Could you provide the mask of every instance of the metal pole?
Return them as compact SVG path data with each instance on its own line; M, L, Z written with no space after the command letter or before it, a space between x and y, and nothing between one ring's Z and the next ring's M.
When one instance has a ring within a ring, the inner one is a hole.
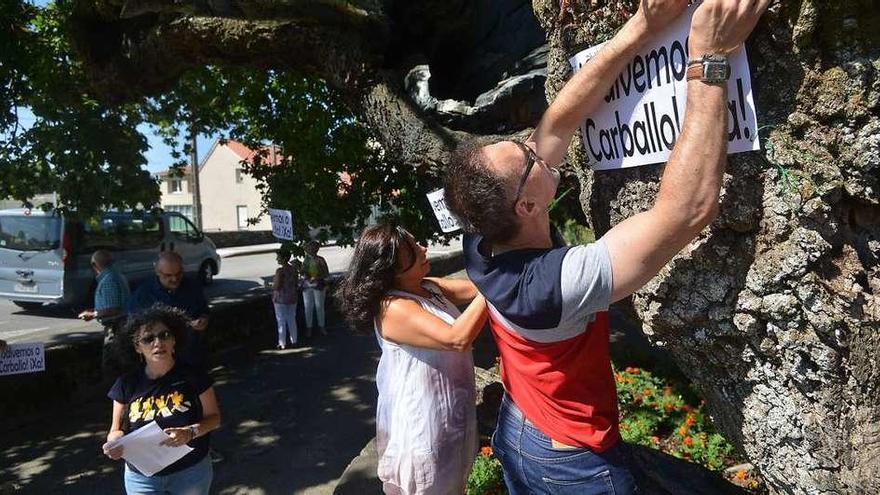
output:
M193 216L194 222L199 230L203 230L201 200L199 182L199 169L198 156L195 127L191 125L190 132L190 157L192 173Z

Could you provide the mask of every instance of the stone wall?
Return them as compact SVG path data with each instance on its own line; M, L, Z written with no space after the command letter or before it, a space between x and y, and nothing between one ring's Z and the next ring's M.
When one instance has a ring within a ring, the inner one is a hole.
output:
M267 231L234 231L212 232L205 232L206 236L212 240L217 248L231 247L264 244L281 242L273 236L271 230Z

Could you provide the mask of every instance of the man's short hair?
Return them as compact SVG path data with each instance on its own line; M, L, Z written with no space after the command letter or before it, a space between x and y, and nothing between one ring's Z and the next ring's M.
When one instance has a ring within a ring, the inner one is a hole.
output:
M183 260L180 254L176 252L170 251L164 251L159 254L155 267L156 265L156 269L160 263L164 261L178 264L179 266L183 267Z
M97 267L102 270L112 264L113 262L112 254L108 251L103 249L100 249L95 251L91 257L91 263Z
M515 236L519 229L519 223L513 208L513 200L509 178L496 175L487 163L483 149L487 143L475 140L460 144L455 150L447 167L444 182L446 204L462 223L466 231L479 233L491 243L505 242Z

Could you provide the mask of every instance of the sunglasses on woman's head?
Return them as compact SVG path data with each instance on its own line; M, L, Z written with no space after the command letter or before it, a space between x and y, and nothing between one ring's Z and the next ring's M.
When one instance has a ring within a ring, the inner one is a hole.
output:
M144 345L151 345L157 339L162 341L166 341L172 338L173 336L172 332L168 330L164 330L156 334L146 334L139 338L139 342Z

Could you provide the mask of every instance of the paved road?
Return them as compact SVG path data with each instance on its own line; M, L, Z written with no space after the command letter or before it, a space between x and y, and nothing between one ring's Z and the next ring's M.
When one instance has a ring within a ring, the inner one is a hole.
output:
M51 345L75 342L79 340L96 338L102 331L102 327L96 322L86 322L76 319L74 310L66 307L58 306L45 306L39 312L25 311L6 300L0 300L0 338L11 343L20 342L41 342ZM263 253L228 257L223 259L221 272L215 279L215 283L205 291L212 305L261 293L268 282L270 282L276 266L274 253ZM320 248L319 254L326 258L331 272L340 273L346 269L354 249L334 246ZM428 256L440 255L460 250L460 242L447 246L431 245Z

